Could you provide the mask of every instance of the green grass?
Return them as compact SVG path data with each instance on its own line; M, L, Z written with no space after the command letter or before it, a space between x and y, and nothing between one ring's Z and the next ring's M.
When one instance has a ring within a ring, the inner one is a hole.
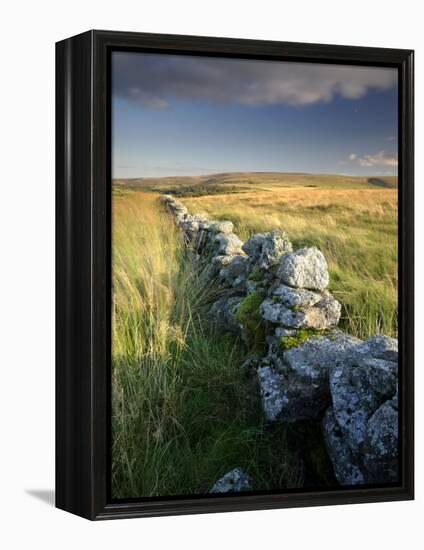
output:
M257 388L240 367L245 358L244 348L234 336L215 333L205 318L206 312L219 291L209 284L202 271L194 271L184 256L181 241L170 220L158 209L157 198L148 194L132 193L113 200L113 408L112 493L115 498L123 498L206 493L217 479L235 466L243 467L255 482L255 488L264 490L297 486L302 482L297 455L288 450L286 428L281 426L265 431Z

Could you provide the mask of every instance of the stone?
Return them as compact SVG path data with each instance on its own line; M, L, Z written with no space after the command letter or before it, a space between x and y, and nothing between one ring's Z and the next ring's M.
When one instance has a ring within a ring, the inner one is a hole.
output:
M223 221L210 222L208 226L208 229L210 232L217 233L229 234L232 233L234 227L232 222L230 221L225 221L227 220Z
M169 194L162 194L160 200L162 202L166 202L170 201L175 200L173 196Z
M271 232L260 234L256 234L251 237L244 243L243 248L244 252L248 255L252 265L255 265L262 269L267 270L278 264L282 255L292 250L292 246L285 232L280 230L276 230Z
M234 233L226 234L222 233L218 233L215 238L215 242L217 243L218 247L218 255L243 255L242 247L243 243Z
M251 237L243 244L242 248L244 252L248 255L252 262L252 263L256 263L258 261L262 251L262 246L266 239L266 234L256 234Z
M322 294L305 289L296 289L283 284L279 284L271 290L270 297L275 301L280 302L288 307L302 307L304 308L313 306L322 299Z
M240 468L236 468L225 474L223 477L222 477L215 483L209 493L227 493L249 491L252 489L250 480L246 473Z
M269 366L258 367L257 372L260 390L263 411L267 420L272 422L278 419L287 400L287 398L282 390L282 386L284 382L284 376L275 369Z
M292 287L309 289L314 290L323 290L328 286L329 282L328 265L323 255L316 247L304 248L292 253L290 252L282 255L277 275L282 282Z
M383 335L374 335L364 342L355 350L358 354L371 356L378 359L383 359L389 361L398 361L398 342L396 339Z
M242 336L242 327L237 320L236 315L237 310L241 302L245 296L239 294L237 295L225 295L218 299L212 306L209 311L208 316L217 326L223 332L227 331L236 333Z
M313 336L303 343L278 354L271 353L264 359L262 367L258 371L258 376L264 413L267 419L271 421L278 419L288 422L295 422L299 420L317 420L321 419L330 402L329 379L329 368L343 360L352 348L358 344L359 340L340 332L335 332L327 337Z
M324 416L322 423L323 434L329 456L333 466L334 473L338 482L342 485L356 485L366 483L366 473L359 467L357 457L353 454L346 441L334 415L333 407L329 407Z
M356 349L346 357L344 364L338 365L331 369L329 380L331 395L335 417L350 447L358 453L362 453L362 448L364 441L367 423L372 414L389 398L393 397L396 390L397 372L397 364L370 357L357 358Z
M292 245L289 240L286 233L282 231L277 230L266 234L266 237L262 244L261 253L257 261L259 268L267 270L278 264L283 254L292 251Z
M326 293L319 296L319 301L314 304L314 306L302 308L298 306L289 307L280 302L270 298L264 300L260 307L260 314L266 320L283 325L284 327L288 327L300 329L305 328L311 328L319 330L324 330L337 325L339 321L341 312L341 305L330 293Z
M369 483L383 483L399 481L398 456L398 409L397 398L387 401L379 407L369 420L366 429L364 449L364 464L368 471Z
M231 287L240 287L244 285L246 281L247 275L247 260L246 256L237 255L232 257L232 259L227 265L222 268L220 272L220 276L227 285Z

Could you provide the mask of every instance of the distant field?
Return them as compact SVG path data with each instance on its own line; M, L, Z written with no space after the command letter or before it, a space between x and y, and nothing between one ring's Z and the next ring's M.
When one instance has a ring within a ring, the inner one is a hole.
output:
M318 187L322 189L333 189L337 188L362 189L380 187L397 188L397 177L381 176L371 178L360 176L353 176L338 174L317 174L295 173L263 172L237 172L231 173L212 174L201 176L193 176L154 178L114 179L115 187L137 190L170 192L180 196L188 196L224 193L263 191L272 191L276 188L306 187L311 188Z

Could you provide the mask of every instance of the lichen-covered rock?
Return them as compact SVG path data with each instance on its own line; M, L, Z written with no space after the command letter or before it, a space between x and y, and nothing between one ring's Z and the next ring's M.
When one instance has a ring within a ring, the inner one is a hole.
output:
M313 306L322 299L322 294L305 289L296 289L283 284L279 284L270 291L270 296L273 300L281 303L290 308L296 307L300 307L304 308Z
M246 256L235 255L232 259L227 265L222 268L220 272L220 276L226 285L231 287L236 288L244 287L246 282L247 276L247 260Z
M218 247L218 255L244 255L242 248L243 242L233 233L226 234L222 233L218 233L215 238L215 242Z
M384 335L374 335L360 345L355 350L357 354L374 357L374 358L397 362L398 360L398 340Z
M304 248L292 253L287 253L282 255L277 275L282 282L291 287L322 290L328 286L329 280L328 268L327 263L322 253L316 247Z
M289 422L294 422L300 420L317 420L321 418L330 401L329 382L329 371L332 366L343 360L351 349L358 344L359 340L340 332L335 332L327 336L312 336L303 343L287 350L276 353L272 350L264 359L261 374L258 374L264 412L268 420L280 419Z
M300 329L303 328L312 328L321 330L336 326L340 318L341 310L341 305L331 294L326 292L319 296L319 301L314 304L314 306L302 308L299 306L288 307L279 301L272 298L265 299L261 306L260 313L264 319L288 327Z
M276 369L266 365L257 369L262 406L265 416L268 421L274 421L279 418L288 398L285 394L282 388L284 383L284 376Z
M398 459L397 452L398 422L397 399L396 395L397 389L398 370L397 361L393 361L397 356L397 341L386 337L374 336L352 348L346 355L344 360L330 369L329 381L332 407L326 414L326 419L323 423L323 430L329 453L332 459L337 479L343 484L353 484L395 481L397 474ZM361 476L349 476L348 471L361 472Z
M169 194L162 194L160 198L160 202L165 203L175 200L173 196Z
M292 251L292 245L289 240L286 233L282 231L277 230L266 234L263 242L260 256L256 264L262 269L267 270L278 264L283 254Z
M397 372L397 363L382 360L363 356L358 359L353 349L353 353L349 354L344 363L336 366L330 371L330 389L335 417L350 447L361 454L365 435L367 423L371 416L384 401L393 396L396 390Z
M224 331L234 332L240 335L242 334L242 326L236 318L236 314L240 304L245 297L242 295L225 295L217 300L212 306L209 311L208 316L217 326L221 331L226 332Z
M244 252L248 255L250 260L254 263L258 261L262 251L262 246L266 239L266 234L256 234L251 237L243 244L242 248Z
M228 234L232 233L234 227L232 222L227 220L222 221L210 222L208 226L208 230L213 233L219 233Z
M236 468L225 474L223 477L222 477L215 483L209 493L227 493L248 491L252 489L250 480L246 473L240 468Z
M283 254L292 251L292 246L285 232L280 230L274 230L274 231L262 234L256 234L249 238L243 245L243 249L249 257L250 263L262 269L267 270L278 264Z
M368 482L381 483L398 481L399 476L398 463L398 408L397 397L385 402L373 415L368 421L366 429L364 449L364 463L368 473Z
M324 416L322 423L323 433L327 448L328 453L331 460L336 478L341 485L356 485L366 483L366 473L358 466L358 458L352 452L347 444L340 427L335 417L333 408L329 407Z

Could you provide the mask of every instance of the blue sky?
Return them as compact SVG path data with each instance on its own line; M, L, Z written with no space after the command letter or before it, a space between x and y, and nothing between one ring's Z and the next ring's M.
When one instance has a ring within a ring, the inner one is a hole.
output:
M394 69L227 59L138 53L114 52L112 61L112 177L137 177L206 174L216 172L241 171L269 171L382 175L397 175L397 73Z

